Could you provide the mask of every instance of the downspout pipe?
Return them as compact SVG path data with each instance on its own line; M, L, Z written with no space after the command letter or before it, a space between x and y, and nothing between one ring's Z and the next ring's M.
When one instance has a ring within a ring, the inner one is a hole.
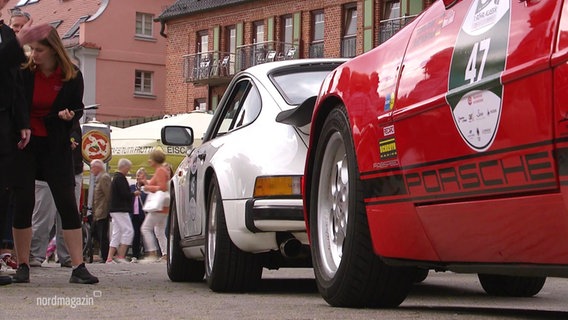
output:
M167 38L167 34L165 32L165 22L164 20L160 20L160 26L161 24L160 31L161 32L159 32L162 37Z

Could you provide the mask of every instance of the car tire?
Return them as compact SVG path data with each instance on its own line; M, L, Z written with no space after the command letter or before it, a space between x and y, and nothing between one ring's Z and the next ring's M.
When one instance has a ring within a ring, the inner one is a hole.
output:
M207 282L210 289L216 292L243 292L254 291L257 287L260 281L262 274L262 267L256 255L242 251L233 243L228 234L222 200L216 177L212 176L208 194L207 221L205 255L205 273Z
M479 274L477 275L482 287L488 294L496 296L517 297L530 297L539 293L545 284L546 277L531 277L511 276L503 275Z
M177 217L176 200L174 194L171 194L171 200L169 218L170 226L167 241L167 248L168 252L167 259L167 274L171 281L178 282L199 282L203 280L205 272L204 262L187 258L182 251L180 244L180 235Z
M348 117L344 106L338 106L330 111L318 136L311 182L309 212L309 226L311 234L311 246L315 277L319 292L330 305L338 307L396 307L405 299L411 289L413 269L388 266L373 251L365 207L363 200L363 190L359 175Z
M429 271L428 269L416 268L412 279L413 283L420 283L426 280L427 276L428 278Z

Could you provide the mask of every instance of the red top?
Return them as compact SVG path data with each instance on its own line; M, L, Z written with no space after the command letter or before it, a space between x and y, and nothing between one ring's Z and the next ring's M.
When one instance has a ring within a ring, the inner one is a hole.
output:
M32 135L45 137L47 134L47 130L45 126L44 119L49 113L57 95L61 89L63 84L61 73L61 69L59 67L49 76L45 76L39 69L35 71L34 85L34 89L32 103L30 123Z

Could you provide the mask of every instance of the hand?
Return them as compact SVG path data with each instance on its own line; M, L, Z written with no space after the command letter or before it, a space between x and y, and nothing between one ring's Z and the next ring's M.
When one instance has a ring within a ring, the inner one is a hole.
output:
M72 120L75 114L74 111L69 111L69 109L65 109L58 112L58 117L63 120L68 121Z
M37 41L46 38L53 29L51 25L44 23L36 26L32 26L34 20L30 19L22 28L17 35L17 39L21 46L22 46L31 42Z
M136 190L136 192L135 190L133 194L136 196L138 196L142 193L140 191Z
M78 145L78 142L75 141L75 138L71 137L73 138L70 138L71 144L71 150L75 150Z
M30 140L31 134L31 130L29 129L21 129L21 139L18 143L17 145L19 149L23 149L26 147Z

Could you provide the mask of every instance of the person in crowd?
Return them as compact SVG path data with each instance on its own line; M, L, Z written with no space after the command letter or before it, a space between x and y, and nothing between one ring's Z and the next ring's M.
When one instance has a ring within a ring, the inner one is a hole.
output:
M93 220L94 226L93 231L94 238L98 241L100 250L100 256L104 263L108 253L110 244L109 241L109 207L111 196L111 177L106 171L106 165L100 159L94 159L90 165L90 170L95 179L93 198Z
M141 253L141 244L142 240L141 233L141 227L144 221L145 217L145 213L143 210L143 205L146 199L146 193L141 191L141 189L146 181L147 177L146 172L144 168L139 168L136 173L136 183L131 185L130 184L130 189L134 196L132 214L131 212L130 216L134 231L134 234L132 246L132 257L131 262L136 262L140 259Z
M111 200L109 209L112 222L112 234L106 263L125 263L128 261L125 258L127 250L132 243L134 232L129 214L132 210L133 196L126 177L132 166L131 161L125 158L121 158L118 162L118 170L113 177L111 185ZM114 258L116 254L116 260Z
M31 55L28 61L23 67L22 72L24 91L30 114L31 138L27 146L16 153L16 170L19 174L19 179L14 184L14 193L15 211L13 225L14 242L19 262L19 267L12 279L15 282L30 282L29 259L32 232L31 224L35 195L35 180L45 180L48 184L61 219L65 243L69 251L73 268L69 282L73 283L90 284L98 283L99 279L90 273L83 262L81 221L75 195L75 178L70 137L73 125L83 114L83 95L84 87L82 74L71 61L55 28L51 27L49 34L45 38L30 43ZM19 34L25 31L23 27Z
M158 212L148 212L141 228L146 256L141 263L161 261L166 261L167 245L165 231L169 208L169 204L164 206L162 210ZM168 188L170 177L170 171L163 165L166 159L165 155L161 150L155 149L150 153L148 161L151 167L155 168L155 172L151 180L144 184L143 191L150 193L161 191L168 192ZM156 245L157 238L162 257L158 257L158 249Z
M29 14L20 10L12 10L10 14L10 26L17 35L19 32L23 27L31 18Z
M173 167L170 163L166 162L164 162L164 166L167 168L170 175L170 179L174 176L174 172L175 172ZM167 219L166 222L165 233L167 238L170 231L170 219ZM168 184L168 191L170 190L169 188L170 186L168 182Z
M6 203L8 212L7 216L7 220L2 231L0 229L0 235L2 236L0 249L0 262L6 267L14 270L17 269L17 261L13 249L12 223L13 208L10 204ZM16 35L22 28L30 19L29 15L19 10L13 10L10 15L10 22L9 27L13 30ZM24 50L29 46L24 45Z
M32 218L32 238L30 256L30 267L39 267L47 259L46 252L48 246L51 238L51 230L55 227L57 257L61 267L66 267L71 268L72 264L70 256L64 240L61 218L59 215L48 185L46 181L35 180L35 197L36 201ZM73 165L75 176L75 196L77 207L80 208L80 200L82 184L83 165L81 147L81 129L78 119L74 117L70 145L72 150L73 160Z
M52 195L47 182L42 180L35 180L35 204L32 217L32 237L30 251L30 258L29 263L30 267L40 267L47 258L46 254L48 246L52 237L51 231L55 227L56 250L58 259L62 267L71 267L71 260L67 249L64 242L63 232L59 215Z
M8 210L11 202L11 185L20 173L14 170L14 156L17 149L26 147L29 142L30 134L29 114L25 105L25 98L23 92L23 84L18 70L21 63L25 61L25 56L22 46L30 42L44 38L49 32L51 27L47 24L32 26L32 22L30 21L23 26L17 36L9 26L0 23L0 107L0 152L0 167L4 169L0 175L0 230L4 230L7 223ZM0 275L0 286L12 283L11 277L4 275ZM0 0L0 10L4 9L9 0Z

